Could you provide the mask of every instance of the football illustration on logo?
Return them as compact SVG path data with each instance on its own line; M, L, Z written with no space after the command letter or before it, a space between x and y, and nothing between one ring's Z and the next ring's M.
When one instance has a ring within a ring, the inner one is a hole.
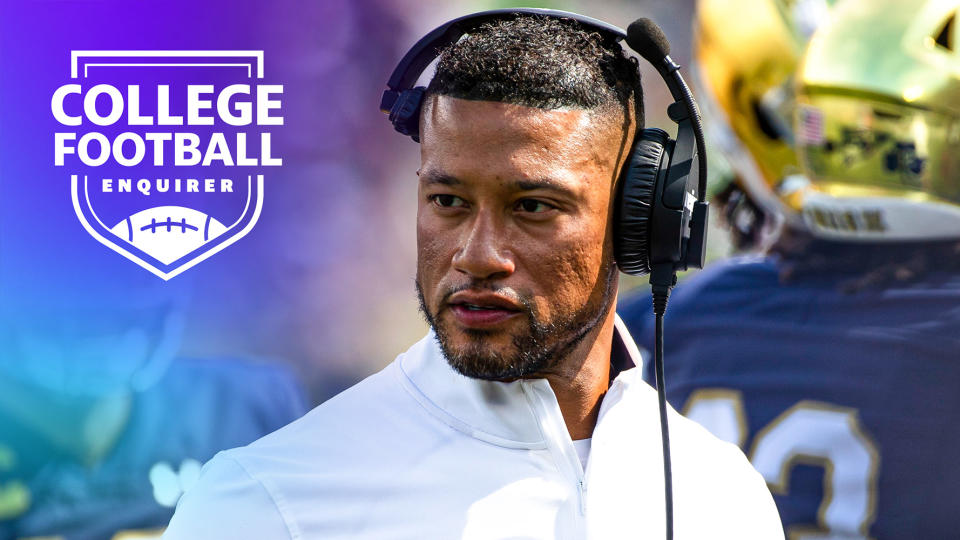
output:
M140 211L119 222L109 230L134 246L165 264L169 264L199 248L224 233L228 228L212 217L198 210L179 206L160 206Z

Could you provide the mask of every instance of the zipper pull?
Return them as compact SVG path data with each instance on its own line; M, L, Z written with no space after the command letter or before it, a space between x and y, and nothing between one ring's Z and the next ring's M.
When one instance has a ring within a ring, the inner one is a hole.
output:
M586 490L584 480L581 479L578 483L579 493L580 507L580 511L581 515L585 515L586 507L586 499L585 501Z

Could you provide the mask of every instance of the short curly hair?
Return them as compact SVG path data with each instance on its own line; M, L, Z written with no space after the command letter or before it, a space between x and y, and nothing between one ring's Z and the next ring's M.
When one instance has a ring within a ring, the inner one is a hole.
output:
M626 115L632 106L637 129L642 128L644 119L641 81L636 59L625 54L618 41L610 34L587 27L573 20L536 15L517 15L482 24L441 51L435 73L426 93L465 99L501 102L545 109L554 109L567 107L616 111Z

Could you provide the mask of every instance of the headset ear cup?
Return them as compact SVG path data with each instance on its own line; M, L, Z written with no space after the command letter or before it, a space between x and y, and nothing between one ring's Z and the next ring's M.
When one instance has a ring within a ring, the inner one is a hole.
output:
M411 89L403 90L397 97L393 104L389 113L389 119L392 123L397 131L405 135L412 137L414 141L419 142L419 118L422 106L423 98L426 91L425 87L420 86Z
M621 271L631 275L644 275L650 273L650 261L651 219L655 193L661 173L668 166L664 162L665 144L668 139L666 132L656 128L643 129L634 146L630 160L623 174L616 207L617 213L614 242L616 262Z

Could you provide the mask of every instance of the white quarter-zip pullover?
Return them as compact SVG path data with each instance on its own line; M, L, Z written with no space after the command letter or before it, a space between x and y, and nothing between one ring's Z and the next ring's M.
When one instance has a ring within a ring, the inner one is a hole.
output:
M656 392L640 378L639 368L621 370L604 397L584 471L550 385L544 378L495 383L463 377L449 366L431 333L379 372L314 409L303 418L248 446L222 452L207 464L198 483L182 497L164 540L226 539L235 540L360 538L365 539L659 539L665 536L664 497L660 433ZM736 446L722 442L670 409L676 539L782 540L783 536L777 511L767 487ZM639 365L640 359L632 340L617 318L613 362Z

